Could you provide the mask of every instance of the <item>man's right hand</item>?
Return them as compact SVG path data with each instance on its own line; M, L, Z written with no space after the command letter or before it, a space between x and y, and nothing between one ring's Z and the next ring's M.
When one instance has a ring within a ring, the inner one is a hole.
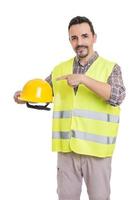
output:
M14 101L19 104L23 104L26 103L26 102L19 99L21 91L17 91L16 93L15 91L14 97Z

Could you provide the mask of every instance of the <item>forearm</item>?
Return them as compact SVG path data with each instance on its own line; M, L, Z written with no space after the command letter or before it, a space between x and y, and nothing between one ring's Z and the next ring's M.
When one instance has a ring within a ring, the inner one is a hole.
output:
M99 81L97 81L85 75L84 76L83 74L81 83L83 84L88 88L94 92L105 100L106 100L106 101L110 99L111 91L111 87L108 83L104 83Z

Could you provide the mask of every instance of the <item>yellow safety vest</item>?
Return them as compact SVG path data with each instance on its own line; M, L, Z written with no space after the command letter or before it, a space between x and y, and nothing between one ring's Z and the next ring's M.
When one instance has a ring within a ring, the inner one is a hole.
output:
M74 58L73 58L56 66L53 70L52 75L52 79L54 94L54 106L53 115L52 138L52 151L63 152L70 152L72 151L80 154L96 156L97 157L108 157L112 156L114 150L118 128L120 108L117 106L112 106L91 90L82 84L79 85L76 95L74 92L73 88L68 85L66 80L56 81L56 78L65 75L73 73L73 66ZM99 56L90 67L85 74L85 75L90 77L96 80L106 83L114 67L115 63L109 61Z

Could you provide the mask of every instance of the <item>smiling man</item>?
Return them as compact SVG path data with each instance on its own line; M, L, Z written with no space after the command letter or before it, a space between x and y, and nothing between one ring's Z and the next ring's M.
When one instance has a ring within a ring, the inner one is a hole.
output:
M61 63L54 68L50 76L48 76L45 80L50 83L53 89L54 99L53 120L52 133L53 131L52 148L53 151L58 152L57 173L58 192L59 200L80 200L82 181L84 179L89 197L90 200L110 200L110 187L111 165L111 159L114 151L116 140L119 123L120 110L120 106L125 96L125 89L122 78L121 70L119 65L100 56L94 51L93 47L96 40L96 35L92 24L89 18L77 16L70 21L68 28L69 40L76 55L75 57ZM16 92L14 98L17 103L23 103L18 98L21 92Z

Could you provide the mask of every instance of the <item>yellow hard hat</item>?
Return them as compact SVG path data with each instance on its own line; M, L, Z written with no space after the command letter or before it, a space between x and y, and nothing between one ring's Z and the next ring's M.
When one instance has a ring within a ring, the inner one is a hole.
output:
M26 101L27 102L27 106L32 108L43 109L43 107L46 108L47 105L52 102L53 97L52 96L52 89L48 82L45 81L41 79L35 79L28 81L24 86L20 94L20 95L19 99L23 101ZM48 103L45 106L35 106L28 104L31 103ZM49 108L47 109L44 110L50 110Z

